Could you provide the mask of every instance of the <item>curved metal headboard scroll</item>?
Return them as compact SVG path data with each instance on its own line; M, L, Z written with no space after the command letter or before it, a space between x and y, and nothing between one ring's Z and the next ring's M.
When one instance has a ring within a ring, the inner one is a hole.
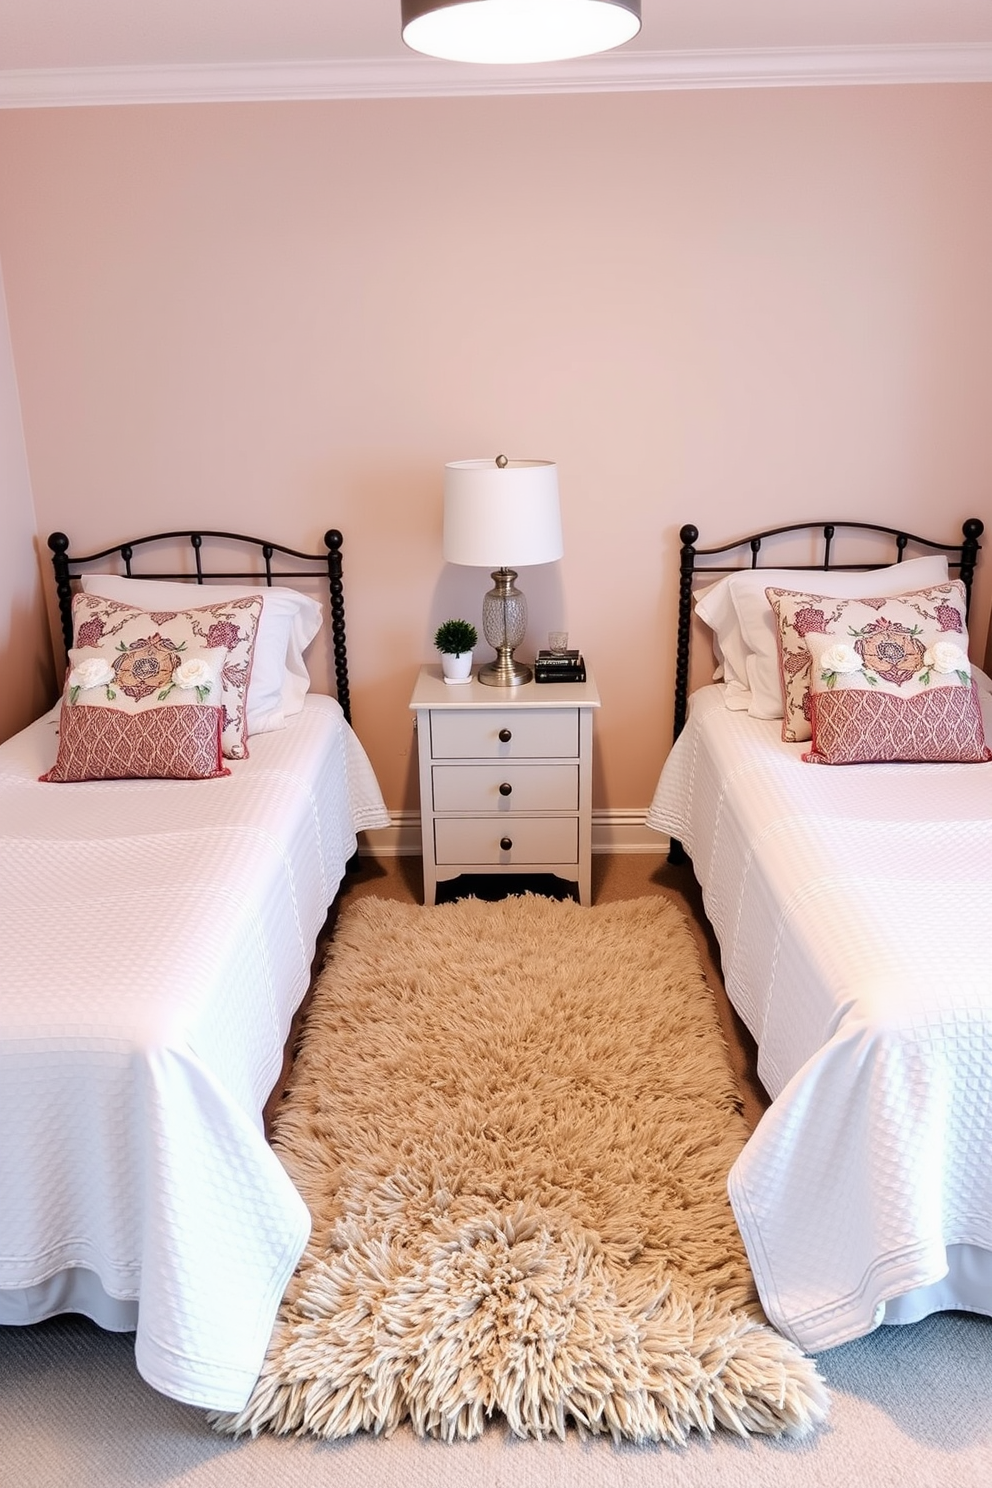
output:
M984 526L980 519L973 518L963 522L961 543L946 543L925 539L895 528L865 522L801 523L767 530L715 548L697 549L698 529L690 523L680 529L680 564L674 724L674 737L678 739L685 722L688 698L689 660L693 582L699 573L719 575L747 568L760 568L759 556L764 540L778 536L806 532L818 533L823 545L821 562L809 564L788 563L782 566L801 571L868 571L891 561L840 563L833 561L834 542L839 533L857 531L881 534L894 540L896 562L901 562L908 545L947 554L949 569L957 569L970 604L972 581ZM750 561L720 564L698 563L698 559L740 553L746 548L750 553Z
M345 718L351 724L351 714L342 572L342 533L334 528L324 534L325 552L306 553L275 543L242 534L201 529L194 531L176 531L148 535L80 557L69 553L69 537L58 531L49 536L64 643L68 653L73 640L72 613L73 580L78 579L82 568L112 556L120 559L126 576L153 579L183 580L202 585L205 579L237 580L247 584L269 587L285 579L312 577L322 569L327 572L336 695ZM139 575L131 571L135 550L151 543L188 540L194 552L195 573L144 569ZM204 566L203 547L204 539L237 543L260 550L263 570L235 571ZM320 566L306 569L272 566L277 556Z

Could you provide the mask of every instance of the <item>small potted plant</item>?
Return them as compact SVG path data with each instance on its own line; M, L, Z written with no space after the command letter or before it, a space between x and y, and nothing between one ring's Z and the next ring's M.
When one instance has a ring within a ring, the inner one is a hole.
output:
M472 654L478 639L476 628L469 622L463 619L448 619L439 626L434 637L434 644L441 657L443 675L446 683L466 683L471 680Z

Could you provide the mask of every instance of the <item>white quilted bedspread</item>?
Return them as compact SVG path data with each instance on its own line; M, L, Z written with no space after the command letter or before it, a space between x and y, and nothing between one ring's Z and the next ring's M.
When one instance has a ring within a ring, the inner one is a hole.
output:
M767 1314L780 1330L809 1351L833 1346L868 1332L885 1316L885 1301L937 1282L948 1272L948 1247L992 1245L992 764L817 767L800 761L804 746L781 744L778 721L762 722L723 707L721 688L707 687L693 695L689 723L664 767L648 822L682 841L691 857L719 943L728 994L759 1045L759 1074L773 1100L730 1175L729 1192Z
M93 1271L109 1297L137 1303L136 1360L146 1381L176 1399L209 1408L239 1410L258 1373L279 1300L310 1232L307 1210L262 1134L261 1108L278 1074L291 1017L308 985L315 940L361 829L389 822L371 767L333 699L312 696L284 731L251 737L251 760L232 762L229 778L194 782L140 781L54 785L36 779L55 757L55 713L0 747L0 1290L26 1323L54 1310L51 1279Z

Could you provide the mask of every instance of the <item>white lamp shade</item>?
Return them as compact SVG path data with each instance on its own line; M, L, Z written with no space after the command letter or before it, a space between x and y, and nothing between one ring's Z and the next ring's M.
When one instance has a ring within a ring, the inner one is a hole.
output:
M536 460L509 460L502 468L493 460L452 461L445 466L444 491L443 556L447 562L490 568L513 568L556 561L563 553L556 463Z
M609 50L633 38L640 29L640 0L402 0L402 38L415 51L442 59L482 64L536 63L590 55Z

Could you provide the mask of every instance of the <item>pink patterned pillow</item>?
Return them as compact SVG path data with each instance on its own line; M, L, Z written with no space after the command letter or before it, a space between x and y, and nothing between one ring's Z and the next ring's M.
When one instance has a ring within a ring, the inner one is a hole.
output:
M770 588L765 591L776 621L784 702L782 737L786 742L800 742L812 738L811 654L840 642L852 646L864 665L863 674L843 685L863 688L879 686L902 697L922 690L950 674L925 671L924 654L936 642L956 646L964 656L965 679L951 677L951 681L970 681L964 587L958 579L898 596L835 599L818 594ZM817 691L828 685L817 680Z
M834 764L897 762L987 762L992 756L985 745L980 706L974 684L946 686L903 698L886 693L843 687L835 691L812 691L812 749L802 755L806 762Z
M164 778L183 780L212 778L229 775L221 750L222 709L217 706L194 704L163 705L134 714L108 707L66 704L64 700L60 721L57 764L40 779L47 782L74 782L111 779Z
M224 757L238 759L248 756L246 699L263 599L257 594L186 610L143 611L129 604L82 592L73 598L74 645L70 654L70 671L90 667L95 676L100 664L113 672L112 698L97 685L92 695L83 694L82 702L135 714L166 700L162 692L167 683L168 702L205 703L208 698L189 695L181 699L171 687L174 669L210 651L220 663L217 687L208 700L222 709L221 744ZM73 703L70 686L65 697Z
M991 758L985 744L982 716L968 658L964 589L958 580L892 598L832 601L818 596L769 590L769 598L778 619L785 677L795 689L790 702L803 713L786 717L785 723L797 736L805 726L813 742L805 761L834 764L890 762L978 762ZM805 671L788 665L788 657L805 655ZM804 677L805 687L801 700L795 695Z

